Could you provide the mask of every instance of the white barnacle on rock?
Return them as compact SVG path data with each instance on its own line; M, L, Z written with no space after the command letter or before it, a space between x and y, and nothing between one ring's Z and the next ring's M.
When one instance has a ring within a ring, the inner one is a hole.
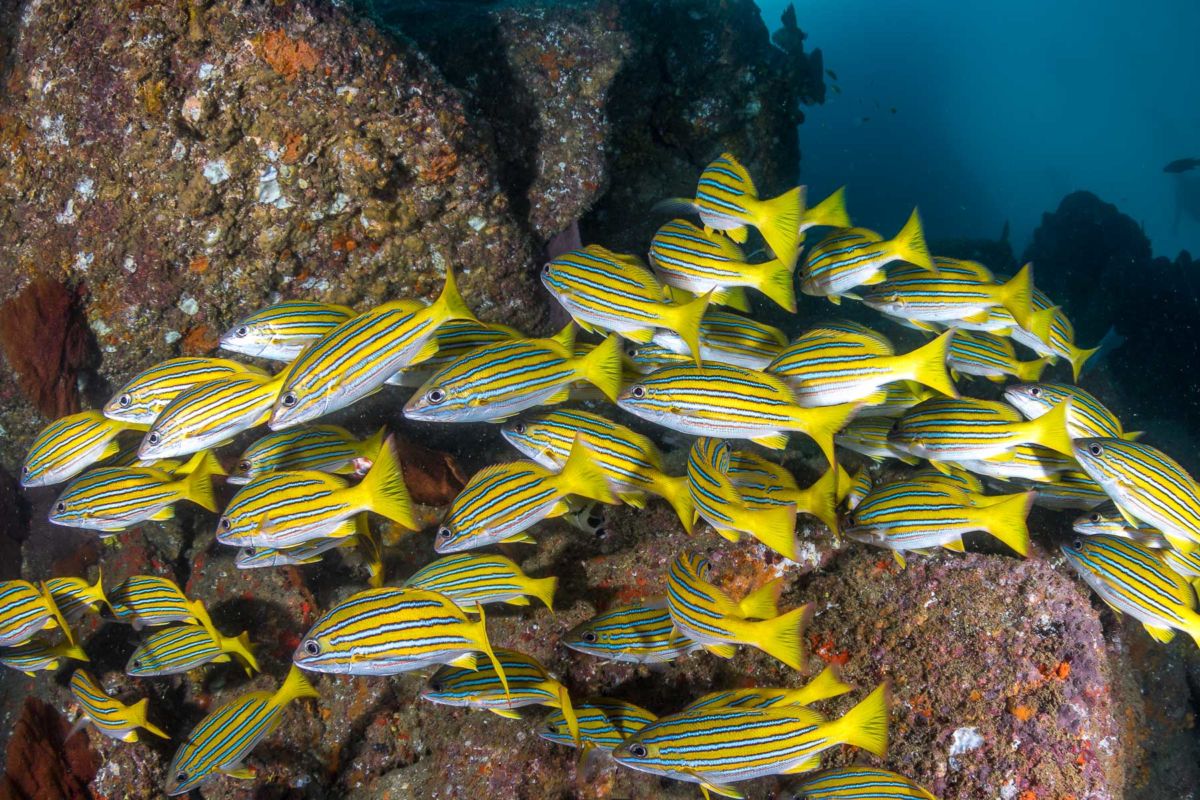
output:
M960 727L953 732L950 746L948 759L950 768L956 770L960 767L957 756L976 750L984 744L984 740L976 727Z
M77 182L75 190L78 195L84 199L90 199L94 196L95 190L95 185L94 181L91 177L85 176Z
M173 344L181 339L183 335L179 332L174 330L168 330L164 335L164 340L168 345Z
M134 258L130 255L126 255L122 264L123 269L128 273L132 274L138 269Z
M202 169L202 174L209 183L213 185L218 185L226 180L231 176L227 162L223 159L215 159L205 163Z
M474 231L479 232L486 226L486 221L484 218L477 216L473 216L468 219L468 224Z
M188 295L183 295L178 304L179 309L189 316L195 315L199 310L199 306L198 302L195 298Z
M77 253L74 261L74 265L77 270L81 272L87 272L89 268L94 261L94 252L82 252Z
M56 222L63 225L72 224L77 221L77 215L74 208L74 198L69 198L63 210L58 213L55 217Z
M257 199L259 203L270 205L280 209L286 209L292 205L283 194L279 182L279 173L273 165L269 165L259 174L259 185L257 195Z
M198 69L198 78L201 80L208 80L214 70L214 65L206 62L201 64Z

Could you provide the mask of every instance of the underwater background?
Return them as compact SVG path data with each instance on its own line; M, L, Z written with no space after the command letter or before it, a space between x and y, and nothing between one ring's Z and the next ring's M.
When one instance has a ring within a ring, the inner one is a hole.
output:
M642 257L668 213L655 204L695 193L702 170L731 152L767 199L803 183L810 206L842 186L852 221L892 238L917 206L930 252L1011 275L1032 261L1034 281L1075 325L1075 345L1097 349L1076 382L1194 476L1200 466L1200 166L1200 58L1194 45L1200 10L1194 3L1015 3L987 9L970 4L681 0L337 3L314 0L121 0L108 4L0 0L0 579L37 581L72 576L111 592L136 574L166 577L206 607L220 636L246 631L262 673L244 672L238 658L155 679L126 674L144 631L91 612L70 619L88 664L60 658L41 671L0 670L0 799L162 797L179 743L221 704L282 686L309 628L374 580L368 548L336 549L314 563L242 570L217 538L217 514L183 502L173 518L141 522L111 538L48 522L61 489L20 486L30 447L53 420L104 406L138 372L172 357L232 357L218 347L248 314L287 299L315 300L364 312L401 297L434 301L452 268L465 303L481 320L548 337L571 320L539 277L545 261L591 243ZM865 762L904 774L939 798L1185 800L1200 786L1200 659L1189 635L1154 642L1134 616L1113 613L1060 555L1079 510L1033 508L1027 559L980 535L962 552L909 555L903 569L883 550L835 536L813 515L798 518L794 559L747 537L733 545L701 522L689 537L669 504L653 499L645 506L600 505L538 524L535 544L500 545L527 575L559 579L553 605L488 606L488 638L534 657L576 698L619 696L663 716L712 690L803 686L832 664L853 691L819 706L838 719L886 680L890 688L890 745L884 758L846 747L827 752L824 767ZM208 798L698 798L696 785L633 771L540 736L548 708L513 719L422 700L427 676L309 676L319 697L292 702L246 761L253 778L213 777L191 795ZM685 550L707 556L717 584L736 599L779 579L778 610L813 604L800 671L746 645L730 661L701 651L658 666L602 661L564 646L573 631L604 610L662 596L670 564ZM404 417L409 388L392 386L323 418L365 440L383 426L393 433L418 532L373 515L385 585L396 586L434 559L439 524L476 471L518 457L493 423L438 424ZM856 303L798 294L794 314L755 294L748 315L793 337L822 320L841 316L881 331L905 354L929 338ZM148 697L150 721L172 738L123 742L92 727L67 737L84 706L70 678L78 665L127 705ZM653 438L670 476L686 475L693 437L639 420L592 395L571 405L604 414ZM786 450L764 452L807 487L829 473L818 447L796 435ZM749 797L800 798L803 775L771 775L738 786ZM839 463L884 483L909 469L838 448ZM216 451L229 472L264 427ZM976 378L963 392L997 400L1001 388ZM1061 358L1042 379L1073 383L1072 366ZM239 487L216 481L217 506L225 509ZM745 253L760 262L770 248L753 236Z

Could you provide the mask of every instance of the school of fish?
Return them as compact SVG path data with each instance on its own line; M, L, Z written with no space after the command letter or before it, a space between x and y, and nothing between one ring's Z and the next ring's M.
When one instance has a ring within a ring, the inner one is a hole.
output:
M533 657L490 641L485 605L553 605L559 576L531 576L490 545L535 542L538 521L577 514L590 504L667 502L689 535L703 521L731 543L748 536L787 558L798 559L797 514L810 515L841 536L891 551L898 562L940 548L962 552L965 533L986 532L1022 557L1031 549L1026 519L1032 505L1083 512L1062 555L1105 603L1136 618L1161 642L1181 631L1200 643L1200 484L1167 454L1139 440L1095 396L1070 383L1037 382L1061 358L1076 379L1092 351L1078 346L1064 312L1033 284L1032 265L1002 277L978 263L930 255L916 210L893 239L850 224L841 190L809 207L802 186L773 198L761 197L738 159L726 153L702 170L693 197L664 200L659 209L681 214L658 228L643 259L592 244L556 257L542 268L542 283L573 321L551 337L536 338L474 317L449 270L437 300L399 299L365 311L308 301L284 301L247 315L220 338L221 349L259 362L197 357L171 358L132 377L100 411L84 411L55 421L37 436L21 469L25 488L60 485L49 521L109 538L136 524L170 519L182 501L211 513L218 542L234 548L239 569L316 563L331 549L354 546L367 564L369 587L326 609L300 638L291 669L274 692L250 692L210 711L192 731L173 731L181 743L167 772L166 793L182 794L214 777L254 778L243 759L280 725L289 703L317 696L311 673L383 676L424 669L424 700L520 718L524 706L547 707L540 736L634 770L697 784L705 796L742 797L736 783L768 775L797 775L796 798L933 798L905 777L864 764L821 771L823 752L844 744L884 757L888 746L889 686L872 687L847 714L831 719L812 705L853 691L831 667L805 685L718 690L662 717L617 697L577 697ZM137 574L114 588L72 577L0 582L0 663L31 674L88 658L70 627L86 613L99 613L147 632L127 663L127 674L148 679L233 660L251 674L259 669L250 636L217 630L204 605L167 578ZM721 659L752 647L799 671L811 605L779 609L780 579L738 598L728 595L703 554L684 550L662 575L658 596L606 610L564 635L566 648L606 661L656 664L703 650ZM430 562L396 586L386 579L376 516L402 531L420 528L388 431L351 432L318 419L390 386L411 387L403 416L428 423L493 422L523 458L486 467L472 476L437 526ZM795 336L748 316L752 291L794 314L797 285L803 294L861 305L931 338L902 353L879 331L843 318L806 321ZM145 699L126 705L80 667L69 679L80 720L119 740L172 736L149 720ZM810 438L827 463L824 475L805 488L773 457L795 432ZM683 474L671 474L647 423L692 437ZM235 461L215 454L242 434L265 428ZM839 445L864 463L852 475L836 460ZM223 480L237 492L219 509L213 480ZM986 378L980 398L959 392ZM810 245L804 241L813 227L827 232Z

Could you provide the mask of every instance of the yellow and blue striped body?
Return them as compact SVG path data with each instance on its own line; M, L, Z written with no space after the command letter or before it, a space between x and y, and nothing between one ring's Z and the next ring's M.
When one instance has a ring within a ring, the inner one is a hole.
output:
M714 707L753 709L765 709L808 705L845 694L851 691L852 687L841 680L834 665L829 665L817 676L803 687L789 688L758 687L717 691L706 694L686 706L686 710L691 711Z
M664 601L621 606L600 614L576 627L563 638L563 644L574 650L612 661L640 664L662 663L672 661L703 646L676 630Z
M652 343L648 345L640 345L632 344L626 348L626 355L633 371L642 375L648 374L658 369L669 366L690 364L695 362L691 356L677 353L661 345ZM710 357L702 360L717 360Z
M216 511L209 470L205 468L178 479L154 467L97 467L86 472L69 483L52 506L48 521L58 525L109 532L121 531L144 521L169 519L174 517L173 504L185 499L194 502L209 511Z
M541 705L558 708L567 691L563 684L549 674L541 663L531 656L509 648L495 648L495 654L507 679L508 690L507 694L496 670L491 664L480 664L476 670L453 666L444 666L437 670L420 693L421 698L437 704L498 711L503 711L531 705Z
M188 606L188 600L175 582L169 579L150 575L133 575L109 593L110 606L117 620L132 625L138 630L144 627L162 625L172 622L199 623Z
M138 742L136 728L142 728L164 739L170 739L169 735L147 721L145 715L146 699L129 706L105 693L93 677L81 668L71 675L70 688L72 695L79 704L83 713L98 731L109 737L128 742Z
M95 584L88 584L86 579L78 577L57 577L46 580L44 584L64 618L73 623L89 612L97 613L109 603L103 591L101 574L99 572Z
M948 364L953 370L960 374L982 377L1001 383L1008 375L1023 380L1037 380L1046 364L1044 359L1022 362L1018 358L1011 339L988 332L959 330L950 343Z
M1063 455L1041 445L1022 443L1011 447L1002 453L985 459L965 459L955 462L962 468L974 473L1002 480L1012 480L1017 479L1042 483L1055 481L1062 473L1069 471L1077 471L1078 465L1074 459Z
M911 274L889 279L862 292L861 301L869 307L892 317L923 323L955 324L962 320L982 322L988 319L991 308L1004 306L1018 323L1029 325L1032 318L1031 287L1031 268L1027 266L1006 284L987 283L972 275L958 275L930 272Z
M40 587L28 581L15 579L0 582L0 646L16 646L28 641L38 632L44 629L60 628L69 639L73 638L66 620L56 606L48 588L44 584Z
M21 486L31 488L52 485L63 482L79 474L91 465L116 455L120 449L115 438L125 430L144 430L144 426L136 426L109 419L99 411L83 411L57 420L42 430L35 439L28 452L22 466Z
M215 642L209 632L201 625L184 624L171 626L148 635L138 646L127 662L126 673L136 677L145 677L180 674L212 662L227 662L231 657Z
M1160 530L1176 548L1188 552L1195 550L1200 542L1200 484L1173 459L1155 448L1137 442L1108 438L1076 439L1076 458L1085 472L1098 483L1126 517L1138 520Z
M179 393L161 412L139 446L138 454L141 459L173 458L220 445L242 432L266 422L286 375L269 376L255 373L247 373L205 382Z
M1017 444L1032 443L1047 445L1066 455L1070 455L1070 441L1065 429L1065 414L1070 405L1062 407L1038 420L1027 421L1014 409L1004 403L964 397L957 399L944 397L927 400L908 410L895 424L889 436L890 444L916 457L944 461L983 459L1004 454Z
M1107 535L1130 539L1144 546L1154 549L1170 548L1170 544L1160 531L1150 526L1143 525L1133 526L1110 504L1104 504L1076 518L1073 522L1073 530L1086 536Z
M449 598L462 608L470 610L483 603L508 603L516 605L529 605L527 595L539 597L548 607L552 607L553 594L557 584L557 578L535 579L530 577L512 560L502 555L464 553L449 555L428 564L405 580L404 587L422 589L437 592Z
M38 671L55 671L64 660L69 659L86 662L90 660L87 655L79 646L68 641L62 641L51 645L40 639L33 639L21 644L9 647L0 647L0 665L22 672L32 677Z
M1068 430L1072 438L1125 438L1126 434L1120 420L1092 394L1077 386L1052 383L1017 384L1006 388L1004 398L1028 419L1038 418L1066 400L1070 400L1070 408L1067 419Z
M855 418L835 436L836 444L879 462L889 458L893 458L909 464L916 464L919 460L890 443L889 436L896 421L890 417L861 416Z
M357 543L356 537L318 537L293 547L283 548L261 547L251 545L240 548L235 560L235 565L240 569L249 569L284 566L294 566L319 562L323 554L333 549L352 546Z
M844 405L805 409L797 403L790 388L777 376L730 365L707 363L702 366L667 367L648 375L622 392L618 400L620 408L648 420L683 433L718 438L750 439L777 450L787 446L783 431L802 431L814 439L832 464L832 437L849 419L855 407Z
M883 268L895 260L888 243L876 232L863 228L848 228L831 231L808 252L801 268L801 290L806 294L814 296L840 296L863 284L878 280Z
M247 374L265 376L266 372L254 366L224 359L197 357L180 357L166 360L140 373L122 387L104 407L103 412L108 418L135 424L152 425L158 416L176 396L195 386L213 380Z
M632 735L657 718L652 712L620 699L593 697L574 707L578 722L580 737L584 748L593 747L605 752L611 752L627 737ZM565 717L561 710L555 710L545 720L539 734L544 739L559 744L576 747Z
M1155 551L1124 538L1102 535L1078 538L1060 548L1068 562L1108 605L1141 621L1151 635L1159 641L1169 641L1177 630L1184 631L1200 644L1200 615L1196 610L1196 596L1188 580L1169 567Z
M219 347L224 350L277 361L290 362L300 355L304 348L355 316L353 310L343 306L307 301L284 301L267 307L240 320L221 337Z
M887 770L857 764L828 770L807 778L794 787L794 800L938 800L933 795L906 777Z
M422 386L432 375L478 347L509 341L526 338L521 332L508 326L482 322L475 320L455 320L443 322L434 333L434 343L437 349L436 353L418 364L400 371L387 380L387 384L414 387Z
M778 328L740 315L722 311L708 310L701 321L699 343L702 362L711 361L759 370L763 370L776 358L787 343L787 336ZM692 363L687 345L675 332L660 329L655 333L653 342L679 358L668 363ZM653 356L655 352L651 346L645 357Z
M767 460L756 453L738 450L732 454L728 476L747 506L753 509L792 505L797 511L817 517L835 534L839 531L836 507L850 489L851 479L841 465L834 465L808 487L800 489L793 475L783 466Z
M293 660L302 669L336 674L389 675L449 663L473 666L477 652L490 653L483 617L474 622L449 598L427 590L408 588L381 588L367 590L351 596L321 616L308 632L294 654Z
M1019 478L1016 482L1021 486L1035 491L1034 505L1055 510L1088 510L1109 502L1110 498L1102 486L1085 473L1077 469L1069 469L1058 473L1049 481L1031 481Z
M206 715L188 735L175 754L166 771L165 793L173 796L188 792L219 772L242 778L252 777L240 764L250 751L278 728L283 719L284 710L292 700L305 697L316 698L317 693L300 672L293 666L277 692L254 691L235 698Z
M227 477L227 483L241 485L267 472L309 470L338 473L364 472L374 458L383 439L384 429L361 441L342 427L331 425L312 425L299 427L266 435L247 448L239 458L235 471Z

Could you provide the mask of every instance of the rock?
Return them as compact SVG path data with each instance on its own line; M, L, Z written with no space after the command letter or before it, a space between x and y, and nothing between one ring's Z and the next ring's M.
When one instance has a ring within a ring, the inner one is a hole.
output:
M90 800L89 784L98 767L97 755L91 750L86 737L77 736L65 741L70 725L52 706L34 697L28 697L8 743L5 772L0 781L0 798L7 800Z
M20 577L22 558L22 545L29 533L28 509L21 495L18 483L0 466L0 580L6 580Z
M103 353L102 374L114 382L177 352L209 352L232 319L279 297L303 297L366 306L401 296L433 297L446 267L457 268L463 293L482 317L535 328L547 303L532 269L533 248L498 184L495 152L470 122L458 93L407 40L385 37L373 23L330 4L303 0L282 5L228 2L163 5L124 0L114 6L28 7L16 32L0 114L0 241L8 261L0 281L0 303L49 277L81 292L83 309ZM1 460L12 469L22 447L45 420L33 418L8 375L0 379L0 424L11 434ZM51 385L68 387L72 376L63 371Z

